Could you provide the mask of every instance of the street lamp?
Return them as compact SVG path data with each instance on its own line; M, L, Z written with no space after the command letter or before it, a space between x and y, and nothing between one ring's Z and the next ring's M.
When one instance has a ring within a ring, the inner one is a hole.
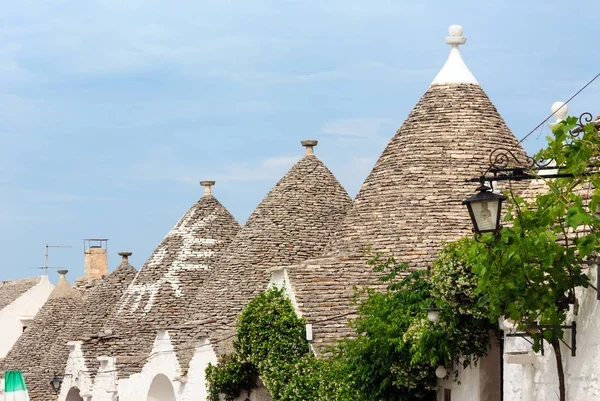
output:
M61 387L63 381L62 378L57 377L56 372L54 376L50 381L50 383L54 390L57 395L60 391Z
M439 319L439 312L443 310L442 309L436 307L435 303L432 302L429 307L429 308L424 309L427 311L427 316L429 321L434 323L438 321Z
M462 204L467 206L474 228L475 234L488 233L496 233L500 228L500 220L502 203L507 197L491 192L491 188L483 184L477 189L478 193L463 201Z
M442 379L446 377L447 373L447 369L443 365L439 365L436 369L435 373L438 378Z

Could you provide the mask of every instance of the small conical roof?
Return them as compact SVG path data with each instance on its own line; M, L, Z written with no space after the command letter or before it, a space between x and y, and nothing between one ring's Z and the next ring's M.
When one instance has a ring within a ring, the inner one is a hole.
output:
M190 320L195 312L192 305L198 291L210 271L216 268L216 263L238 232L240 227L228 210L212 195L211 188L215 181L202 181L201 185L205 187L205 192L201 199L188 210L176 225L172 228L139 271L118 302L114 312L102 329L111 333L111 339L103 342L103 354L117 357L117 367L119 374L126 376L140 370L144 361L134 365L129 359L140 360L147 356L151 350L158 330Z
M135 315L139 318L155 319L159 316L165 325L167 320L176 322L188 318L186 310L206 276L209 270L213 268L218 254L226 248L236 235L240 226L226 208L212 195L211 188L215 181L202 181L205 191L204 195L192 206L169 232L142 267L120 303L119 315L127 319L129 315Z
M81 298L81 294L71 286L66 279L66 275L67 271L65 270L59 270L58 272L60 276L57 284L53 290L50 294L48 299L75 298Z
M304 260L322 254L334 231L351 205L351 199L332 173L314 154L313 148L317 141L303 141L306 153L275 186L255 209L245 225L223 255L218 268L213 272L200 292L197 302L200 310L199 319L217 319L219 324L224 324L228 331L235 323L235 317L251 298L267 288L270 277L270 269L281 268L299 263ZM217 335L214 331L212 337Z
M68 358L67 342L80 340L85 342L83 346L86 370L89 375L93 376L98 366L97 356L103 355L103 339L110 334L103 331L103 327L112 314L118 302L138 271L128 262L128 257L132 254L121 252L122 263L108 276L96 281L94 286L86 291L77 314L61 333L61 340L57 342L51 351L54 365L64 367Z
M55 372L62 372L65 364L61 366L55 365L54 360L50 351L54 346L67 346L61 342L61 333L78 312L81 305L81 295L70 286L65 277L66 271L61 270L59 281L47 301L37 314L32 323L25 331L2 362L2 370L22 370L27 386L31 401L46 401L55 397L54 392L48 382Z

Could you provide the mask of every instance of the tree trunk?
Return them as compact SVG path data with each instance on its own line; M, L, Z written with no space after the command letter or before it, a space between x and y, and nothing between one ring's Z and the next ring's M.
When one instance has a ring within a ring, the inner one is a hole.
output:
M566 401L566 396L565 383L564 372L561 353L560 344L558 338L553 338L551 344L554 350L556 360L557 370L559 382L559 391L560 401Z

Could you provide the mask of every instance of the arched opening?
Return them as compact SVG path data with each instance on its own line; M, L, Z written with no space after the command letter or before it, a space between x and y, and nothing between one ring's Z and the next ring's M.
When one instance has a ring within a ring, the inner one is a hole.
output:
M169 379L163 374L158 374L153 380L147 395L147 401L176 401L174 390L172 385Z
M69 391L66 398L66 401L83 401L83 398L81 397L79 389L78 389L74 387L69 390Z

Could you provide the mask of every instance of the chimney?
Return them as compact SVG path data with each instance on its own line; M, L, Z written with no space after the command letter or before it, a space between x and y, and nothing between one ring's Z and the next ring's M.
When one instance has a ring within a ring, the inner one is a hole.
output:
M91 238L89 239L84 239L84 279L87 280L98 279L108 275L107 244L108 239L98 238Z

